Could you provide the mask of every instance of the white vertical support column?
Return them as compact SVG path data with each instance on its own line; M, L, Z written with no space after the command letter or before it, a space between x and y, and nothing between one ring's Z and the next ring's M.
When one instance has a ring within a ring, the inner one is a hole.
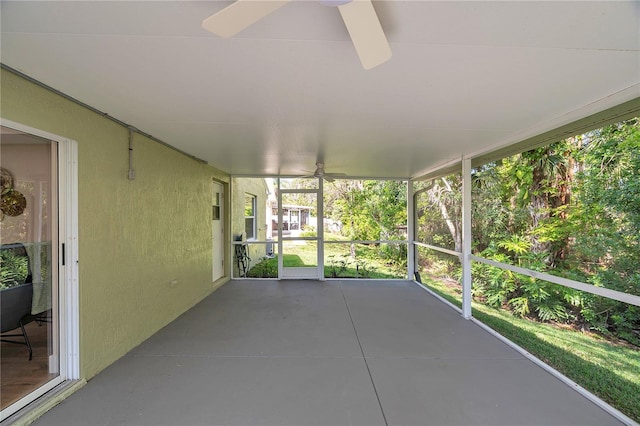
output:
M51 141L49 146L50 152L50 176L48 182L40 180L36 202L37 214L34 221L36 223L34 251L32 252L33 290L34 298L43 294L50 297L48 303L43 306L39 303L39 310L46 307L51 310L51 327L48 342L49 363L48 364L49 374L60 374L66 377L67 355L67 336L65 332L71 322L65 322L69 317L69 307L78 305L66 305L67 294L73 291L67 284L65 263L61 261L72 249L69 241L66 223L68 216L73 210L73 205L70 206L67 199L68 187L65 179L65 189L60 184L62 174L67 175L71 172L60 159L68 150L67 144L72 142L58 141ZM49 273L44 280L41 273L43 248L47 246L45 263L49 265ZM45 224L50 228L50 235L43 235L43 228ZM49 208L45 206L45 200L50 203ZM62 246L67 249L62 251Z
M321 281L325 281L324 272L324 216L323 207L324 200L323 183L324 179L319 178L319 189L316 196L317 210L317 221L316 225L317 239L317 252L318 276Z
M230 262L229 263L229 275L231 279L238 278L235 274L235 267L236 263L235 252L236 248L234 243L235 239L232 233L233 231L233 224L232 226L234 215L237 213L234 208L233 204L235 191L234 192L235 181L234 177L230 176L228 185L229 191L229 207L228 226L229 232L227 236L229 241L230 241L228 253ZM244 198L243 201L244 204Z
M471 271L471 185L471 158L463 158L462 161L462 253L461 261L462 267L462 315L466 320L472 317L471 301L472 276Z
M415 247L413 243L415 236L415 224L416 220L415 215L415 206L413 181L409 180L407 183L407 235L408 242L407 251L407 278L410 280L414 279L414 272L416 271L415 254Z
M278 278L282 280L283 274L283 240L282 236L283 222L282 196L281 185L281 178L277 178L277 192L278 214Z
M64 311L63 326L59 328L63 330L64 336L60 341L61 348L64 344L64 365L60 365L67 379L75 380L80 379L80 362L79 358L80 346L79 289L78 207L78 151L77 142L70 140L64 140L59 143L58 158L59 217L60 229L58 236L60 242L65 242L66 249L64 270L59 274L64 300Z

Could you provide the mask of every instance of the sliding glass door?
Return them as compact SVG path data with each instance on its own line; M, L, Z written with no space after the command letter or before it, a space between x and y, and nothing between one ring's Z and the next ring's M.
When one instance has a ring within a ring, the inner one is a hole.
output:
M1 264L0 285L1 319L0 406L3 419L27 403L34 391L57 381L61 377L58 274L58 143L5 127L1 127L0 159L2 192L0 218L0 260Z

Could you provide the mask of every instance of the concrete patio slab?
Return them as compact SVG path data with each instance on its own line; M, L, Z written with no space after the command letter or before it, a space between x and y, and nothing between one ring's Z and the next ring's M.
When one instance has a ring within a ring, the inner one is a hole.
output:
M36 421L38 426L61 425L366 425L598 425L621 424L614 417L529 360L410 281L279 281L237 280L224 286L90 381L86 386Z

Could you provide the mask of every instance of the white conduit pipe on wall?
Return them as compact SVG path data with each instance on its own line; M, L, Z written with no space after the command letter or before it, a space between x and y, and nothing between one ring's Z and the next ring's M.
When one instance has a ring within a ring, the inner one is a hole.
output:
M128 126L129 134L129 148L128 146L129 154L129 162L128 179L130 180L134 180L135 178L135 171L133 167L133 139L134 131L136 130L133 126Z

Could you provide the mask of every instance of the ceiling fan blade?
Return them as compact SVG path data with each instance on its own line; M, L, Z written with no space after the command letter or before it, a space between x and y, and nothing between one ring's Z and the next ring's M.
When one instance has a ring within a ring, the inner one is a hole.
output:
M377 15L370 0L354 0L338 7L351 38L362 64L365 69L371 69L385 62L391 58L392 54L391 50Z
M232 37L233 36L287 3L292 0L238 0L236 2L205 19L202 23L202 27L207 30L224 38Z

